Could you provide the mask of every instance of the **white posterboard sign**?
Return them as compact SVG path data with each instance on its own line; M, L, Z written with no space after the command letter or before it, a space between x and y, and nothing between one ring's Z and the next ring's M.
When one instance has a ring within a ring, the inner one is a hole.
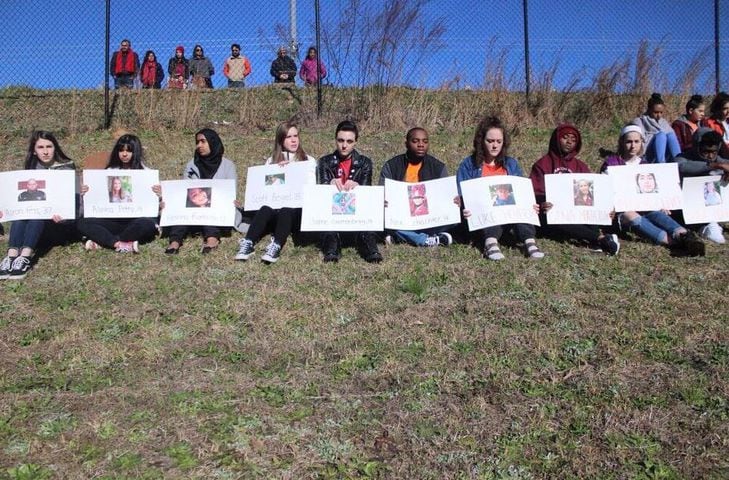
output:
M614 207L617 212L634 211L655 211L664 209L668 210L681 209L683 205L683 199L676 162L667 164L648 164L629 166L614 166L608 167L608 175L612 180L614 195Z
M469 232L491 226L524 223L540 225L538 216L534 209L536 202L531 179L515 176L490 176L468 180L461 182L461 191L463 195L464 207L471 212L468 222Z
M460 223L460 207L454 203L454 198L458 196L456 177L451 176L445 178L415 183L411 183L385 179L385 199L388 205L385 209L385 227L394 230L420 230L435 227Z
M151 187L159 183L159 174L157 170L123 170L111 169L101 170L83 170L83 184L89 188L83 197L84 205L84 216L88 218L126 218L157 217L159 209L159 200L156 194L152 191Z
M250 167L247 173L244 207L246 211L258 210L263 206L268 206L274 209L286 207L295 208L301 208L303 201L303 189L305 185L312 185L316 183L315 173L316 161L301 161L299 162L291 162L284 166L273 164Z
M552 225L569 224L612 225L610 214L613 210L613 197L612 182L608 175L600 174L579 174L549 174L544 177L545 181L546 201L552 203L553 207L547 212L547 222Z
M684 177L683 182L683 216L686 224L694 224L714 222L724 222L729 221L729 186L722 182L721 176L703 176L699 177Z
M186 180L165 181L161 182L163 200L165 204L162 210L160 226L181 225L206 226L204 225L233 227L235 216L235 210L234 202L236 197L235 180L229 179L214 180L210 179Z
M384 186L358 186L349 191L338 191L334 185L307 185L304 189L304 198L301 227L301 231L382 231L384 220Z
M76 186L75 171L71 170L52 170L38 169L36 170L24 170L4 172L0 173L0 207L3 213L2 221L51 219L54 215L58 215L63 219L74 219L76 214L75 201L75 190Z

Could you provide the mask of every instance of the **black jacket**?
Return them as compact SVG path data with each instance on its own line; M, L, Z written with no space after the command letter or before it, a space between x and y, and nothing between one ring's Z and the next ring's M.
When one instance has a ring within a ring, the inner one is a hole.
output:
M352 154L352 163L348 179L356 182L360 185L372 185L373 161L366 156L360 155L355 149ZM317 164L317 184L330 184L333 179L340 177L339 165L340 160L336 152L320 158Z
M380 176L379 184L384 185L386 178L399 181L404 181L408 162L405 154L401 154L389 160L383 165ZM422 165L418 173L418 181L427 181L447 177L448 175L446 165L434 157L426 155L422 162Z

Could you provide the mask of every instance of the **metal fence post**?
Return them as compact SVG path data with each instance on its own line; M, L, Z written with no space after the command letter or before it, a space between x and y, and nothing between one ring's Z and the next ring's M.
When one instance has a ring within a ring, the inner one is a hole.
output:
M110 70L109 72L110 52L110 0L106 0L105 13L105 62L104 95L104 126L107 130L110 126L110 121L109 88L109 78Z
M528 17L528 0L523 0L523 9L524 31L524 40L525 62L525 86L526 102L527 106L529 105L530 89L530 70L529 47L529 40Z
M715 23L714 27L715 33L714 39L715 61L715 92L718 93L721 91L720 58L720 38L719 34L720 28L720 11L719 0L714 0L714 17Z

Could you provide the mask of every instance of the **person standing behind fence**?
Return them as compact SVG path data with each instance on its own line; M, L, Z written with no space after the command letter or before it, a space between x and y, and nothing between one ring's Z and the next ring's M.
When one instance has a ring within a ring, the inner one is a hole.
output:
M176 47L175 54L168 62L168 73L170 77L168 81L168 88L177 89L185 89L189 74L189 60L184 55L184 47L180 45Z
M204 52L201 45L197 44L194 48L192 59L190 61L190 73L191 87L196 88L213 88L212 79L211 77L214 73L214 68L210 60L204 56Z
M294 60L288 55L287 47L281 46L278 51L278 57L271 63L270 73L274 78L274 83L294 83L297 69Z
M640 126L645 133L646 149L645 155L647 160L651 163L664 163L667 161L671 161L681 153L681 148L677 139L676 135L668 121L664 118L665 108L665 103L659 93L653 93L647 103L647 109L644 114L634 119L631 123Z
M143 62L140 69L140 79L143 89L161 89L161 84L164 78L164 72L160 63L156 59L156 55L152 50L148 50L145 54Z
M325 66L318 57L318 53L315 47L312 46L308 48L307 56L302 63L299 73L300 78L304 81L305 85L317 85L319 79L323 79L327 76L327 72ZM317 62L318 64L318 73L317 70Z
M116 89L125 88L133 88L135 79L139 71L140 63L138 56L131 48L131 42L127 39L123 39L120 44L120 50L114 53L110 61L110 70L111 74L114 79Z
M249 60L241 54L241 48L239 44L236 43L231 45L231 56L226 59L223 68L223 72L228 80L228 88L243 88L245 85L245 79L251 72L251 68Z

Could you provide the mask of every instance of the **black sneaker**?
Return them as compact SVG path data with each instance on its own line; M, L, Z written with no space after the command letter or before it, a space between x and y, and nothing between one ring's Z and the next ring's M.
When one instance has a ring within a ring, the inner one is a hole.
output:
M322 239L322 250L324 255L322 260L325 262L338 262L341 256L341 249L340 240L338 234L325 234Z
M269 264L274 263L279 259L281 251L281 247L272 237L271 241L267 247L266 252L262 255L261 260L265 263Z
M369 263L377 263L382 262L383 258L378 249L376 241L376 234L369 232L361 234L359 238L360 242L361 254L364 260Z
M25 278L28 273L32 267L30 258L25 256L18 256L13 261L11 270L7 279L10 280L19 280Z
M604 236L599 240L599 244L605 254L612 256L616 256L620 249L620 244L618 238L616 234L609 234Z
M705 256L705 244L701 239L695 232L691 231L687 231L687 232L680 234L678 238L678 244L686 251L688 255L693 257L698 256Z
M6 256L0 263L0 279L6 279L9 277L12 267L13 262L17 257Z

